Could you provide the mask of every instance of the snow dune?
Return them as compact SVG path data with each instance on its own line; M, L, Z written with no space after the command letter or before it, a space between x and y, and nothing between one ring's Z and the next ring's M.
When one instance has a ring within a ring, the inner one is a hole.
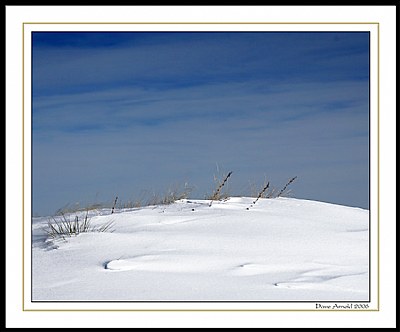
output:
M111 215L109 210L90 211L92 225L101 225L113 220L113 232L95 233L85 233L62 240L46 239L44 231L49 218L34 218L32 225L32 301L318 301L366 301L369 297L369 242L369 211L319 202L288 198L261 199L252 207L253 198L243 197L234 197L224 201L214 201L211 207L207 200L182 200L168 206L155 206L126 210L118 210Z

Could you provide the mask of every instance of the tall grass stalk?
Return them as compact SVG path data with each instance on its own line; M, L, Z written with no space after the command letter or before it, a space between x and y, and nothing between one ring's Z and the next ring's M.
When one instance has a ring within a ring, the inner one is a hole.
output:
M283 195L289 193L286 191L288 186L293 182L294 182L297 177L296 175L295 177L291 178L282 189L278 194L276 197L281 197Z
M263 195L265 192L269 187L269 181L265 186L259 193L257 197L253 202L252 205L249 205L251 206L246 209L249 210L249 208L253 206Z
M209 199L211 200L209 206L211 206L213 201L221 199L221 194L220 194L222 189L233 172L231 170L226 176L222 182L220 184L215 191L210 197Z
M113 214L117 203L118 197L117 195L114 201L113 208L112 206L111 214Z

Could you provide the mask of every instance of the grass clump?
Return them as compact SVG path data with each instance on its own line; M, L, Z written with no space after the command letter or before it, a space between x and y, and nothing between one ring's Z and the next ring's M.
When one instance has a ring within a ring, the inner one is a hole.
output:
M111 221L103 225L99 226L94 226L91 224L91 220L88 216L88 212L87 210L85 217L81 220L78 215L74 215L76 217L68 216L62 213L61 218L57 218L53 217L48 222L46 232L49 237L54 239L59 238L65 239L67 237L77 236L81 233L96 232L101 232L112 231L111 229L114 223L115 222Z
M296 175L295 177L294 177L290 179L289 180L286 184L277 195L276 197L278 197L287 196L291 191L287 189L289 185L295 181L297 177Z
M167 190L163 196L162 196L160 202L159 200L159 205L166 205L174 203L174 202L179 200L188 198L189 195L191 191L191 188L185 186L182 191L177 188L175 188Z
M210 196L207 199L211 200L209 206L211 206L213 201L222 199L227 198L227 196L223 196L221 191L222 191L223 188L232 174L234 172L230 171L226 176L224 176L222 181L218 181L218 186L211 196L210 194ZM214 180L217 180L215 177Z
M186 182L183 187L178 186L174 186L170 188L163 193L158 193L154 192L147 194L147 198L143 197L140 200L136 201L135 207L155 206L164 205L169 205L179 200L188 198L188 197L192 191L192 187L189 186Z
M257 196L257 198L253 201L252 205L249 205L251 206L247 208L248 211L250 207L254 207L253 206L264 194L269 187L269 182L268 182L259 193Z
M55 211L54 215L56 216L60 216L69 214L80 213L87 211L99 210L100 209L107 208L107 205L103 203L95 203L84 205L82 205L78 202L74 204L67 204L64 206Z
M286 196L290 196L288 195L292 192L288 188L297 178L297 176L290 178L283 188L280 191L276 188L270 188L270 183L265 181L263 187L263 189L257 193L254 188L256 187L253 184L251 189L252 193L251 192L251 197L256 197L256 198L250 206L245 209L249 210L260 198L276 198Z

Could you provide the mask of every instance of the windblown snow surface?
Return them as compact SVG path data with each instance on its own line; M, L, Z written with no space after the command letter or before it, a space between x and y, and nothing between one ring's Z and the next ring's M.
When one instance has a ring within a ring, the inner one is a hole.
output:
M171 205L146 207L127 210L92 210L89 215L92 226L98 226L114 221L112 228L106 232L83 233L64 239L47 239L45 229L50 218L33 218L32 230L32 301L312 301L368 301L369 225L369 210L290 198L261 199L251 207L254 198L242 197L233 197L225 201L214 201L210 207L207 200L180 200Z

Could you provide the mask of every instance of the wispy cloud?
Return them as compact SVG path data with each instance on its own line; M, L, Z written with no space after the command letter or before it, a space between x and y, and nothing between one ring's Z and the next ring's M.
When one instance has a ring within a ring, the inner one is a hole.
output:
M135 45L134 33L132 45L88 47L39 47L33 49L34 69L34 78L37 89L52 91L84 89L91 89L95 86L118 84L164 88L170 86L227 81L238 81L250 79L296 80L315 79L328 81L334 79L347 78L356 76L368 78L365 53L368 49L368 34L305 33L301 34L231 33L188 33L184 39L178 34L166 34L162 38L156 37L154 43L143 45ZM146 34L148 40L152 40L153 34ZM323 74L330 75L324 78Z
M278 185L295 175L299 176L295 196L368 207L368 134L369 129L368 34L327 33L247 34L151 34L147 33L112 41L111 36L97 37L84 36L85 44L76 42L70 35L62 41L41 40L34 49L33 148L33 181L34 207L39 211L46 211L46 204L56 208L68 202L93 198L94 193L101 192L109 198L116 194L130 196L145 189L166 187L174 183L188 181L196 186L196 195L200 197L211 188L215 162L235 172L236 178L232 178L231 191L245 195L250 180L261 181L267 176ZM59 188L54 196L54 187Z
M268 82L250 81L245 83L233 83L213 84L190 87L159 90L130 88L102 90L101 91L37 97L34 102L34 115L37 120L37 125L52 129L62 130L69 127L76 130L78 126L86 125L99 126L100 130L107 126L117 128L128 125L133 126L145 124L158 124L174 121L205 121L212 119L228 121L233 118L242 120L266 117L271 120L286 121L293 119L312 116L316 113L325 112L344 113L348 108L352 108L351 112L362 111L368 106L368 81L338 81L333 83L273 84ZM59 118L65 119L60 123ZM58 114L52 118L51 114Z

